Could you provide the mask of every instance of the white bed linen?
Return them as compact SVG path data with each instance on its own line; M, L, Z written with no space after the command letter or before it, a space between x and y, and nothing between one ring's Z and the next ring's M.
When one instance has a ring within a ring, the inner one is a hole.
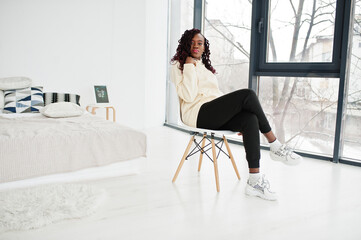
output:
M144 170L146 165L146 158L142 157L126 161L122 161L103 166L92 167L70 172L53 174L26 179L15 181L0 183L0 192L22 188L27 188L47 184L68 183L89 181L93 181L97 179L111 178L113 177L126 176L138 174Z
M11 118L0 115L0 182L7 182L51 174L69 172L91 167L107 165L112 163L146 156L146 137L144 133L132 129L88 114L79 117L67 118L48 118L40 114L36 114L29 117L19 117Z
M3 118L27 118L38 117L42 115L39 111L39 113L34 112L28 113L3 113L1 110L0 112L0 117Z

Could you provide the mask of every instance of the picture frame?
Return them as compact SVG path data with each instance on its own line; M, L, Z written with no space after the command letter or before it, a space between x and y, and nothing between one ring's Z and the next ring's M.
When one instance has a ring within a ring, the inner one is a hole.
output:
M94 88L96 99L96 103L109 103L109 100L107 91L107 87L104 85L95 85Z

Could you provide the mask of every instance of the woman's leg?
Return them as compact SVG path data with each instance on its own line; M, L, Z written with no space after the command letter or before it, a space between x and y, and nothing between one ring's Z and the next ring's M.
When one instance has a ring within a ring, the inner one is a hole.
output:
M291 165L297 164L302 158L289 149L287 146L283 145L277 141L275 136L271 130L271 128L257 97L254 91L250 89L243 89L225 95L202 105L199 111L197 121L197 127L217 130L222 128L223 130L227 122L228 122L238 114L246 112L252 113L256 116L259 129L271 144L271 155L272 159L284 162L285 163ZM234 131L234 129L228 129Z
M266 133L271 132L271 128L267 120L262 108L256 95L251 89L242 89L222 96L210 102L203 104L199 112L197 122L197 127L219 130L229 130L242 132L245 149L246 153L246 157L251 173L258 173L259 171L260 150L259 133L261 126L262 128L261 132Z
M256 115L247 111L242 111L236 115L224 125L219 129L229 129L229 130L242 132L243 138L244 147L246 152L246 158L248 163L249 171L249 177L247 181L246 190L246 194L252 196L257 196L269 200L276 200L277 198L276 194L270 190L270 185L268 181L265 177L266 176L259 173L260 161L260 149L259 128L258 119Z
M197 127L212 129L216 130L223 126L235 116L243 111L247 111L256 115L259 129L262 133L267 133L271 131L271 128L258 99L254 91L250 89L242 89L222 96L214 100L209 102L202 105L199 112L197 122Z
M242 132L244 145L246 153L246 158L248 163L250 175L246 187L246 195L255 196L270 200L276 200L275 193L271 192L269 188L269 184L265 177L259 175L260 149L259 130L271 139L271 128L263 111L256 95L252 90L244 89L225 95L210 102L203 104L199 112L197 122L197 127L219 130L224 129Z
M259 172L260 163L260 146L259 129L257 116L255 114L245 111L237 114L223 126L218 129L223 130L230 130L238 132L242 132L243 138L244 147L245 149L247 162L251 173L255 173Z
M269 132L262 134L265 136L269 143L270 143L274 142L277 138L276 137L272 131L269 131Z

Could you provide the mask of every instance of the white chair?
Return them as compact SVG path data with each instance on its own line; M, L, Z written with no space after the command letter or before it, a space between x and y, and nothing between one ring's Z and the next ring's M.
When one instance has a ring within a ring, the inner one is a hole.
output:
M226 137L224 136L234 134L234 132L230 131L220 131L212 130L208 129L194 128L184 125L184 128L190 131L191 137L181 160L172 181L174 184L182 167L186 159L195 154L200 152L199 162L198 167L198 171L200 171L204 154L213 162L214 166L216 185L217 192L221 191L220 190L219 182L218 165L217 161L218 157L221 152L230 158L234 169L237 176L240 181L240 176L235 162L232 154ZM220 139L216 144L214 138L214 137L219 135ZM201 140L197 142L196 136L199 135L203 136ZM212 158L206 153L212 149ZM228 154L222 149L224 143L225 147L226 146ZM193 142L196 144L192 151L190 151ZM217 155L216 151L217 148L219 150ZM206 146L206 141L209 143Z

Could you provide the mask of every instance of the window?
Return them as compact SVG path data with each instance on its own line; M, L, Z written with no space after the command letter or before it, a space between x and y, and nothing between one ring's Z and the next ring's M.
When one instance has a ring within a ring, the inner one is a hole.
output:
M256 64L253 71L257 72L257 75L266 75L288 76L291 72L303 77L323 77L327 75L329 77L339 77L342 39L344 8L345 10L345 2L333 0L295 1L264 0L264 1L253 1L253 31L252 36L255 41L252 48Z
M193 26L201 28L210 42L212 64L216 69L221 90L226 93L241 88L251 88L256 91L273 129L281 140L288 143L297 150L317 158L351 163L361 165L361 92L361 24L361 1L327 0L296 0L288 1L272 0L252 1L226 0L222 1L212 0L171 0L179 4L174 7L179 14L179 6L194 5L194 15L183 18L190 19L194 16ZM173 51L181 32L174 36L171 24L171 51ZM353 42L352 53L347 52L349 42ZM349 40L351 27L353 27L353 37ZM170 110L178 109L180 106L173 106ZM355 14L353 15L353 4L355 4ZM172 96L172 89L167 93ZM262 138L263 144L268 143ZM181 28L178 22L177 29ZM349 17L353 17L352 23ZM248 74L248 85L246 79Z
M359 42L359 46L355 45L352 49L352 55L350 67L350 73L348 90L347 95L347 109L346 122L344 130L343 147L343 151L342 155L343 157L361 160L361 116L361 52L360 48L361 36L361 20L361 2L356 0L355 13L353 20L354 22L354 28L352 40L355 43Z
M172 0L170 6L170 27L168 49L168 58L169 62L175 53L178 45L178 41L185 30L193 28L194 0ZM177 94L173 85L173 84L168 76L167 87L167 97L166 122L172 124L178 125L180 121L179 112L179 106Z
M248 83L249 61L250 51L251 21L252 4L248 1L228 0L221 1L215 0L208 0L205 4L205 15L204 19L205 24L204 33L207 38L210 42L211 58L212 64L217 71L217 77L221 91L225 93L231 92L241 88L248 88Z
M260 101L269 120L273 130L281 142L286 142L292 147L300 151L325 155L332 156L336 119L337 107L338 79L290 77L261 77L260 81L259 96ZM268 143L262 138L264 144ZM307 92L309 94L302 94Z
M269 12L269 18L267 42L267 62L332 62L332 57L334 34L335 12L336 4L336 0L322 1L288 1L270 0Z
M290 141L296 149L306 152L312 152L320 156L329 155L334 162L340 161L342 149L342 127L345 108L343 103L345 98L345 91L349 54L347 50L349 33L351 5L353 1L332 0L292 1L266 0L262 1L253 1L252 32L250 68L250 87L259 91L259 96L268 107L268 111L276 118L275 127L281 137L286 141ZM271 86L273 96L272 103L268 103L262 95L266 93L265 86ZM302 116L298 121L296 116L301 112ZM275 94L280 94L280 98L275 100ZM301 86L306 90L300 90Z

